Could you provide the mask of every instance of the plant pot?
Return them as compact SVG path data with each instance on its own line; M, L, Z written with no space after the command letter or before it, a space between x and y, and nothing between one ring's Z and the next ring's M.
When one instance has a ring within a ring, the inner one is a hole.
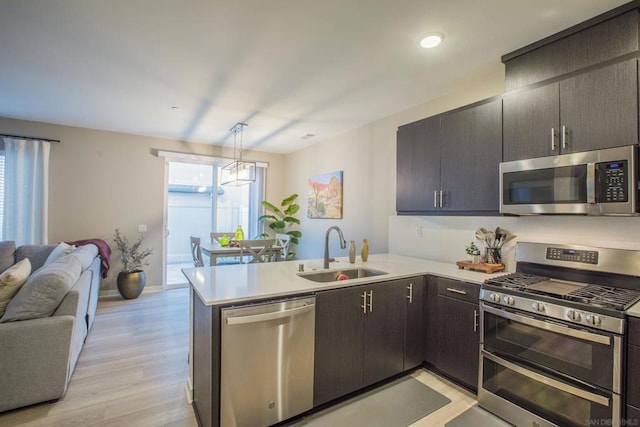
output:
M144 271L136 271L132 272L119 272L117 279L117 285L119 292L124 299L136 299L142 292L146 283L146 275Z

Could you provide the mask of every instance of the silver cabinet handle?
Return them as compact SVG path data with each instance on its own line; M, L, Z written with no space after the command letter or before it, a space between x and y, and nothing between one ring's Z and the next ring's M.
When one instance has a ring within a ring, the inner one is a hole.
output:
M366 302L367 293L368 292L364 291L361 296L362 300L362 304L361 307L363 310L363 314L365 314L367 313L367 309Z
M369 291L369 300L368 307L370 314L373 310L373 303L372 305L373 297L373 291Z
M473 331L476 332L477 332L479 324L478 321L479 315L478 310L474 310L474 324Z
M551 129L551 151L555 151L556 147L555 146L555 129L553 126Z
M409 301L409 303L412 303L413 297L413 283L410 283L409 286L405 287L408 289L409 293L407 297L406 297Z
M465 295L467 294L466 291L457 289L455 288L446 288L447 291L463 295Z
M561 145L563 150L567 148L566 133L567 133L565 124L562 126Z
M437 208L438 206L438 191L436 190L434 190L434 208Z
M443 195L444 193L441 189L439 192L439 205L440 207L444 207L444 197Z

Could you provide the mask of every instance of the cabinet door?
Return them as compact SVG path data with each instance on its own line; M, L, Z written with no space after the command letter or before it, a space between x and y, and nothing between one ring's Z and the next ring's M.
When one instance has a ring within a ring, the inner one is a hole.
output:
M499 212L499 178L498 169L502 156L502 112L501 99L442 115L441 142L441 186L444 193L444 204L441 211L486 212Z
M314 378L314 407L362 388L363 384L364 319L362 294L366 291L364 287L349 288L316 293L316 316Z
M640 408L640 347L632 345L628 345L627 356L627 374L626 376L627 382L626 389L627 387L626 402L628 404Z
M559 105L559 85L555 83L530 90L508 94L503 97L503 155L504 161L509 161L548 156L559 153L559 120L560 116ZM552 142L552 131L554 134Z
M561 149L563 153L575 152L629 145L638 143L638 84L637 59L632 59L588 72L560 82L560 124L566 127L566 146Z
M426 340L425 345L425 359L427 363L435 366L437 362L438 336L438 330L441 325L439 323L438 296L438 278L434 276L427 276L426 287L426 308L425 312L426 318L426 329L425 336Z
M403 371L420 366L425 359L426 325L426 314L425 310L426 300L426 282L424 277L417 277L409 279L403 281L406 291L405 299L406 309L405 334L404 364Z
M364 348L364 387L373 384L403 371L403 362L406 288L403 280L371 285L366 287L368 293L367 312L365 319Z
M479 334L477 324L477 318L479 311L479 305L447 297L438 296L439 315L437 368L473 390L477 390L479 366Z
M440 188L440 150L439 145L440 117L436 116L400 127L397 134L397 169L396 211L401 212L423 212L436 210L434 203L434 192Z

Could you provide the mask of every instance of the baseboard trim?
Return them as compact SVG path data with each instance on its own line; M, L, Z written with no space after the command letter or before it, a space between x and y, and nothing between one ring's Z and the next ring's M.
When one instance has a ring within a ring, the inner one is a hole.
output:
M101 290L99 294L99 298L101 298L116 297L120 295L118 290L116 289L108 289L106 290ZM165 290L160 286L145 286L144 291L143 289L143 294L144 294L161 292Z

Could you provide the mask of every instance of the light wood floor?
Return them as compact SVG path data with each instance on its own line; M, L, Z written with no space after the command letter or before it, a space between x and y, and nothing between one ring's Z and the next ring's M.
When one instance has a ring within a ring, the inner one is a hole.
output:
M83 349L65 397L56 403L45 403L0 414L0 426L54 427L71 426L147 426L151 427L164 426L188 427L197 425L191 406L186 401L184 387L188 373L188 289L175 289L169 291L143 295L136 300L124 301L120 298L101 299L94 324ZM451 399L451 403L417 422L414 427L441 426L475 404L475 396L430 372L419 369L412 376Z

